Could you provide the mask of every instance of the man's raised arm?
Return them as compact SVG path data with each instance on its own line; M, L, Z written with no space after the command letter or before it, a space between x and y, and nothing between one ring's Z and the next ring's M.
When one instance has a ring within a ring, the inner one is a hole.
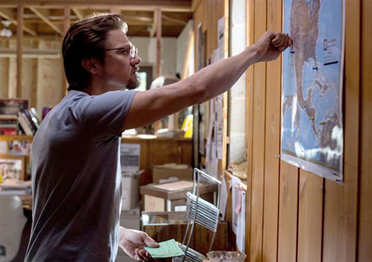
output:
M138 92L134 98L125 122L123 128L126 129L138 127L151 123L164 117L179 111L186 107L204 102L215 97L231 88L234 84L247 69L252 64L258 62L265 62L275 60L286 48L292 44L291 38L286 34L268 31L254 44L248 47L241 53L208 66L197 72L191 76L179 82L164 87L143 92Z

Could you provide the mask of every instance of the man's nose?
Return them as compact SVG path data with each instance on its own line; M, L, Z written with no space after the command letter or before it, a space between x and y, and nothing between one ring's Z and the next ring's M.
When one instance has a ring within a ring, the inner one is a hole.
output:
M142 59L137 55L136 55L132 58L131 58L130 62L132 65L136 65L141 63Z

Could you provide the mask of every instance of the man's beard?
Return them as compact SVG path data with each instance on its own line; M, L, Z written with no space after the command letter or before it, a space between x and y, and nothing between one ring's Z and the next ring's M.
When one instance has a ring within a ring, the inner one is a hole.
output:
M126 86L126 89L131 90L135 89L139 87L141 83L139 79L136 77L134 78L137 80L134 80L130 79L130 80Z

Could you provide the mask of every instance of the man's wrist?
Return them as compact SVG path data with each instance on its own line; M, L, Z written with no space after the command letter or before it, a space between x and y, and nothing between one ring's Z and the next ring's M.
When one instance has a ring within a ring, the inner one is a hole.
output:
M120 240L124 237L126 232L127 232L127 229L121 226L119 228L119 240Z
M260 61L261 56L255 44L253 44L249 46L244 50L246 59L248 59L248 63L251 65Z

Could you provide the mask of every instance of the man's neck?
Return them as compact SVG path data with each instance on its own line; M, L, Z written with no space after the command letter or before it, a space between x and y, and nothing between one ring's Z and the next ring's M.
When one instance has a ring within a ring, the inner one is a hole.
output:
M100 80L93 80L89 88L85 89L84 91L89 94L92 95L98 95L111 91L125 90L125 86L122 84L117 82L111 81L106 81L104 82Z

